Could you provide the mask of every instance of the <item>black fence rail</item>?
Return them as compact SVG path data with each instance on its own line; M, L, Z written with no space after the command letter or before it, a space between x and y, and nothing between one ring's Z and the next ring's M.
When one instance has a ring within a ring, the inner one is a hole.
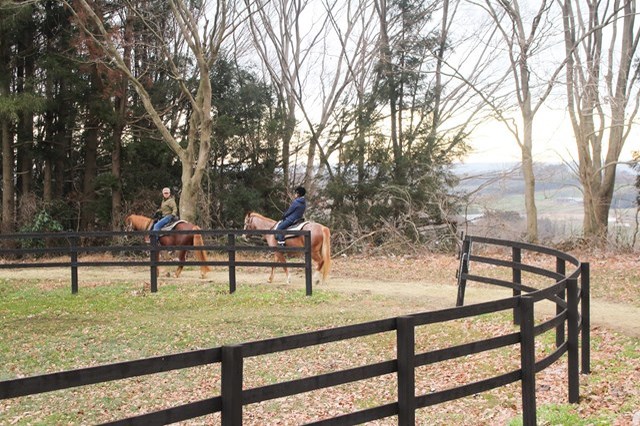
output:
M243 406L391 374L396 374L397 401L345 414L338 417L316 420L313 425L352 425L395 416L399 425L414 425L417 409L476 394L520 381L522 392L522 416L524 425L536 425L536 402L535 375L560 359L567 352L569 401L575 404L579 398L579 332L583 332L583 372L588 372L588 331L588 266L565 253L539 246L507 241L466 237L462 253L457 307L288 336L132 361L4 381L0 383L0 400L210 364L219 364L221 373L220 393L209 398L108 423L114 425L168 424L220 412L222 425L241 425L243 421ZM342 370L246 389L244 385L244 359L387 332L396 333L396 358ZM416 395L416 368L510 346L519 348L520 357L519 368L477 381L430 393ZM430 351L416 353L416 329L422 326L504 311L511 312L519 327L511 333ZM555 271L527 264L516 253L513 260L471 255L471 247L476 244L491 244L512 249L514 253L526 251L548 255L557 260ZM523 271L551 279L551 283L539 289L518 280L514 282L469 274L474 262L486 263L511 269L515 278ZM463 306L465 283L472 281L509 286L520 293L504 299ZM536 336L554 329L562 339L553 353L536 361ZM535 318L535 304L545 299L553 300L560 307L555 317L541 322ZM568 273L558 271L563 263L570 263L574 268ZM567 333L557 332L566 325Z
M284 231L226 230L200 230L178 231L166 231L63 232L49 233L25 233L0 235L0 269L39 268L69 268L71 291L74 295L79 289L78 269L85 267L127 267L140 266L149 267L151 292L158 292L158 267L175 266L220 266L229 268L229 293L235 292L237 285L237 267L282 267L282 263L271 261L254 261L238 260L237 253L248 252L272 252L276 250L291 255L303 256L301 262L287 262L286 267L305 269L305 289L307 295L312 295L312 267L310 231L285 231L287 235L303 235L305 243L303 247L284 247L274 248L263 245L240 243L246 238L279 233ZM179 250L203 250L227 254L227 260L221 261L176 260L164 259L162 255ZM201 246L188 245L172 246L164 246L159 244L158 236L175 234L202 235L204 240L224 241L224 243L212 244L207 242ZM83 260L82 255L108 254L123 256L127 258L109 260L93 258ZM151 235L150 244L143 243L143 237ZM132 244L117 243L131 240ZM68 260L59 260L59 257L68 257Z

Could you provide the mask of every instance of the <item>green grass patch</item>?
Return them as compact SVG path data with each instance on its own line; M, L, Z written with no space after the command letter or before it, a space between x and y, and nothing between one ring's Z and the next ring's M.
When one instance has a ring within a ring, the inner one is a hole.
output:
M563 404L549 404L538 407L536 414L537 418L537 424L541 426L563 426L567 425L578 426L603 426L612 424L612 419L610 415L604 414L584 417L579 414L575 405ZM515 419L508 424L511 426L521 426L523 423L521 418Z
M84 287L74 296L66 285L29 280L0 280L0 380L41 374L284 336L420 312L420 301L403 300L401 304L395 298L315 290L310 298L301 290L275 285L241 285L234 294L228 294L228 284L207 282L161 284L158 293L151 293L139 284L123 281ZM92 424L110 421L216 396L220 391L220 365L209 365L200 367L0 401L0 424ZM394 359L397 344L395 333L381 333L376 335L253 358L245 359L245 389ZM247 424L299 424L396 401L395 374L246 407ZM496 375L518 367L519 351L511 347L418 368L416 374L418 395L435 392ZM505 411L507 420L518 415L519 387L514 386L418 410L419 424L452 424L463 418L471 424L490 424L494 412ZM512 323L511 311L416 328L416 352L420 353L518 331ZM540 406L539 418L550 424L571 424L577 412L572 405ZM628 340L606 365L608 370L620 372L637 349L637 340ZM593 422L615 418L613 414L588 417ZM541 350L554 344L554 339L545 337ZM596 338L599 347L612 344L610 340ZM212 417L211 424L219 424L219 418ZM556 399L563 402L564 392Z

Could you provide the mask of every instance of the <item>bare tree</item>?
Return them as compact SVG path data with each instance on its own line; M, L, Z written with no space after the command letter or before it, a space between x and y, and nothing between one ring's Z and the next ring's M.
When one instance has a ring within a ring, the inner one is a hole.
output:
M303 32L307 32L308 28L301 28L300 17L309 3L305 0L288 1L284 0L261 0L253 1L245 0L246 7L249 12L248 17L252 37L258 54L277 90L281 110L284 111L282 134L282 152L283 182L286 188L289 184L289 168L290 146L296 125L296 92L301 89L296 85L304 60L306 47L302 45Z
M437 40L431 51L435 64L433 68L430 87L433 94L432 125L430 129L429 141L445 135L449 138L449 146L442 151L447 152L457 143L473 132L479 124L488 119L487 105L504 82L503 77L497 80L486 78L495 62L495 56L487 44L478 37L475 31L465 32L458 28L452 29L456 21L464 19L459 7L465 2L459 0L445 0L438 3L439 9L434 9L434 14L439 14L438 26L432 30Z
M509 118L509 113L503 108L508 104L491 101L487 102L499 120L503 122L513 136L521 151L522 171L525 185L526 237L530 242L538 239L537 210L535 199L535 178L533 168L533 128L534 118L549 96L564 65L562 60L555 64L543 64L541 58L542 54L550 56L552 44L550 40L553 35L554 27L551 10L553 3L547 0L541 1L530 17L526 7L522 9L518 0L487 0L476 4L488 14L495 26L498 36L494 41L496 49L503 52L508 66L507 74L511 76L512 87L505 96L516 97L520 120Z
M639 71L637 61L633 64L640 38L640 31L635 22L636 12L636 0L616 0L611 2L563 0L562 4L567 62L566 67L567 81L566 85L568 110L578 149L578 173L583 188L584 206L583 233L585 237L604 241L607 234L608 219L615 182L616 166L638 110L640 100L638 83Z
M339 146L331 141L330 131L337 117L341 116L341 107L354 98L357 91L353 87L358 82L362 82L371 76L371 71L375 64L374 59L377 43L377 38L372 25L375 15L368 0L353 2L336 1L324 1L325 12L328 18L327 32L323 44L323 55L319 66L318 79L312 78L316 83L318 89L310 91L318 95L299 97L298 102L310 136L305 175L305 182L311 182L314 175L314 161L317 147L322 167L318 170L319 174L324 168L331 177L332 173L328 158ZM331 52L330 56L325 52Z
M201 190L201 181L208 164L213 126L216 110L212 103L210 73L212 65L217 59L223 42L232 29L234 8L230 0L215 0L211 3L205 2L192 3L182 0L168 0L166 6L173 26L174 40L168 40L167 32L160 28L165 24L165 17L155 17L138 2L125 2L129 10L155 39L166 67L166 72L175 80L191 109L190 116L178 118L186 121L186 140L181 140L171 132L170 114L158 108L148 91L148 83L143 76L135 76L125 58L121 34L110 30L119 26L106 24L103 17L96 13L95 3L91 0L80 0L66 3L77 18L76 22L82 29L104 53L105 61L126 75L139 97L148 115L161 135L164 141L177 156L182 166L182 189L179 215L188 220L194 220L196 216L197 197ZM192 59L194 66L189 66L190 61L184 57Z
M300 132L308 136L305 174L303 181L311 185L313 180L315 158L319 153L320 162L330 175L331 171L328 158L336 146L325 134L332 125L332 121L340 104L352 89L354 80L371 66L375 42L371 24L373 13L369 1L345 2L330 0L314 3L303 1L289 2L283 0L274 2L247 2L247 6L254 12L250 14L251 31L256 48L287 109L282 153L285 185L289 183L290 149L297 123L296 110L301 120Z

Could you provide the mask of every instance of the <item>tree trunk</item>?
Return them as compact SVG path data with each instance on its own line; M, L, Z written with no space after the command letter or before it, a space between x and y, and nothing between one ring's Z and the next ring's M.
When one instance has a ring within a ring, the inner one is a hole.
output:
M13 137L10 131L10 118L4 115L0 115L0 135L2 147L2 223L1 229L2 233L10 233L15 231L14 225L15 221L15 209L14 162L14 156ZM10 90L10 78L11 74L10 63L10 51L7 38L4 34L0 34L0 98L8 98Z
M15 219L14 211L15 207L14 197L15 197L13 158L14 160L12 137L9 128L9 119L0 117L1 134L2 142L2 174L3 178L2 195L2 233L10 233L15 231L14 225ZM5 90L0 90L1 93Z
M284 131L282 137L282 156L283 182L284 188L288 188L291 180L290 175L290 147L296 125L295 108L295 101L292 94L284 94L286 97L286 114L284 126Z
M111 207L112 230L115 231L121 229L122 221L122 187L121 164L122 138L123 133L126 122L128 91L128 81L126 75L122 74L115 101L115 120L112 139L111 172L115 180L115 184L112 188ZM124 63L130 70L131 66L131 54L133 43L133 13L130 9L127 14L127 21L125 25L123 59Z
M100 124L100 120L97 109L95 105L97 101L94 99L90 99L88 108L84 141L84 168L82 194L81 218L80 225L81 229L91 231L95 221L95 181L97 177L97 154L99 142ZM99 96L101 90L100 77L98 74L97 65L92 65L91 78L92 82L91 89L93 96Z
M95 111L89 108L89 116L86 122L84 156L84 167L82 197L81 216L80 229L89 231L93 230L93 226L95 219L95 180L97 176L97 152L99 141L99 120Z
M538 232L537 209L535 201L535 177L533 167L532 147L533 141L533 122L534 116L531 105L531 94L529 86L529 77L526 60L520 62L521 94L521 107L523 123L523 139L521 147L522 169L525 188L526 234L527 241L532 242L537 242L538 238Z
M33 152L33 135L34 113L31 108L23 108L19 113L17 163L18 171L17 175L18 189L21 196L30 193L32 184ZM25 25L23 34L20 40L18 51L18 77L17 88L18 94L29 96L33 95L34 91L33 83L35 66L34 61L35 52L33 40L33 19L32 21Z
M591 8L587 27L575 13L580 13L581 7L574 7L574 0L565 0L563 4L563 18L565 39L568 107L578 151L579 175L584 194L583 235L599 244L606 243L609 213L615 184L616 165L637 111L637 106L629 106L639 94L632 95L631 91L638 76L632 71L633 59L638 47L638 32L635 27L635 2L615 2L613 9L598 9L598 4ZM605 154L603 140L608 131L608 140ZM604 112L604 105L609 105L611 109L609 115ZM607 102L602 101L606 96Z

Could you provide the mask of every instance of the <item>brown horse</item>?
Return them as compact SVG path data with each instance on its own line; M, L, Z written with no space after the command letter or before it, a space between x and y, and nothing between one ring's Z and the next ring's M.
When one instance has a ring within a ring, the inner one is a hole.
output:
M202 246L204 244L201 234L171 234L169 235L161 235L159 239L160 246ZM125 231L139 230L150 230L154 219L145 216L132 214L125 218ZM202 228L185 221L181 221L172 229L177 230L199 230ZM202 250L194 250L198 260L203 262L207 261L206 251ZM209 265L201 265L201 278L205 278L210 269ZM179 250L179 258L180 262L184 262L186 258L187 250ZM176 279L180 276L183 266L179 265L175 272Z
M327 280L330 269L331 262L330 245L330 229L321 224L313 222L306 223L301 230L310 230L311 234L311 252L312 258L316 265L316 273L321 273L322 284ZM273 230L277 222L271 219L254 212L249 212L245 217L244 230ZM286 238L286 246L291 247L304 247L304 236L300 235ZM270 247L278 247L274 234L264 234L263 236ZM283 252L275 251L275 260L284 264L285 260ZM275 267L272 267L270 276L268 280L270 284L273 280ZM290 283L290 278L288 270L285 263L284 270L287 277L287 283ZM315 284L320 283L320 278L316 277ZM301 253L295 253L296 256Z

